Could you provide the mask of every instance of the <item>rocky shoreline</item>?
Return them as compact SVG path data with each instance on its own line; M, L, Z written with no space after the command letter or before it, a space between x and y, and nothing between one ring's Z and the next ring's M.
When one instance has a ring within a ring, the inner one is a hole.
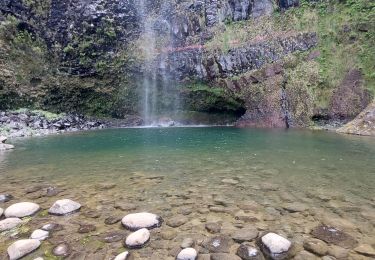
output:
M119 127L124 127L141 125L144 122L138 116L129 116L124 119L111 119L90 117L78 114L56 114L44 111L24 109L21 109L16 111L0 111L0 135L10 138L20 137L37 136L70 132L83 131Z

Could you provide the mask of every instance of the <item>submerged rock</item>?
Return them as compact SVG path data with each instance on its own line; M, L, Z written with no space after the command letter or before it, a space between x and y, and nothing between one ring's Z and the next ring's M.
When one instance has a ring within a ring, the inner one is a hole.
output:
M141 248L149 241L150 237L150 233L148 229L147 228L143 228L130 234L126 239L125 242L126 247L131 248L129 249Z
M197 251L193 248L185 248L178 254L176 259L179 260L195 260L197 257Z
M8 218L1 221L0 222L0 232L2 232L8 230L9 230L18 226L21 225L22 221L21 219L17 218Z
M215 254L211 254L211 258L209 259L214 260L241 260L241 258L236 255L231 254L227 253L213 253Z
M323 256L327 254L328 248L327 244L321 240L317 239L310 239L306 241L305 241L303 245L306 250L318 255Z
M263 252L272 259L286 259L288 256L288 252L291 248L292 244L289 240L277 234L273 233L268 233L261 238L261 244Z
M62 199L64 200L59 200L54 203L52 207L48 210L49 214L56 215L65 215L73 213L80 210L81 206L80 204L76 202L69 199Z
M44 240L48 238L49 236L49 232L44 230L38 229L36 230L31 234L30 239Z
M169 226L175 228L181 226L187 222L189 221L189 219L183 215L178 215L176 216L171 218L165 223Z
M360 245L353 250L360 254L371 257L375 257L375 251L374 247L370 246L372 245L364 244L362 244Z
M33 215L40 209L39 205L34 203L28 202L22 202L11 205L7 208L4 213L7 218L12 217L16 217L20 218Z
M151 229L158 227L160 227L163 221L162 218L154 214L145 212L141 212L143 213L135 213L126 215L122 220L122 223L124 227L128 229L133 231L144 228Z
M111 243L120 241L124 239L125 237L125 233L120 231L116 231L112 232L105 233L100 237L101 241L102 241L106 243Z
M235 241L239 243L245 242L246 241L250 241L256 238L257 238L258 234L259 233L257 229L253 228L244 228L239 230L238 230L233 233L232 238Z
M13 196L9 194L0 194L0 203L4 203L9 201L14 198L13 197Z
M80 226L78 230L78 233L85 234L83 233L88 233L92 232L96 230L96 227L94 225L90 224L84 224L80 225Z
M314 228L311 233L313 236L328 243L340 246L340 247L349 248L354 248L357 244L358 242L351 236L335 228L323 225L321 225Z
M45 225L40 229L47 231L59 231L63 230L63 226L59 224L55 223L50 223Z
M241 244L239 248L237 250L237 254L241 259L246 260L264 260L263 254L256 248L250 245L242 244Z
M115 260L128 260L130 255L131 254L127 251L125 252L124 252L118 255L113 259Z
M8 144L0 143L0 151L4 151L13 149L15 148L14 145Z
M228 253L230 248L233 243L232 239L229 237L224 235L220 235L211 238L203 242L203 247L207 249L211 253Z
M206 230L211 233L219 233L221 229L221 225L217 223L211 222L213 223L207 223L205 226Z
M39 240L33 239L25 239L23 240L19 240L15 242L10 246L9 246L7 250L9 257L10 260L16 260L22 258L22 257L27 255L39 248L39 247L41 243Z
M194 244L194 240L191 238L185 238L182 242L180 246L182 248L189 248L193 246Z
M117 223L121 221L121 217L120 217L113 216L106 218L104 222L107 225L112 225Z
M52 251L53 255L58 256L69 256L71 253L70 247L67 243L63 243L61 244L60 244L55 247L54 247Z

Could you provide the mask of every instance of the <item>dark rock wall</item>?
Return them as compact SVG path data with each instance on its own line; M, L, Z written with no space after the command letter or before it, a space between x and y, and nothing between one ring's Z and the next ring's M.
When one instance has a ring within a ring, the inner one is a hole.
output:
M5 29L0 36L0 109L24 106L32 106L49 110L98 114L122 117L127 114L139 114L139 86L136 82L150 73L149 68L156 68L158 78L168 77L179 85L205 83L205 92L212 101L206 103L201 93L183 89L181 96L193 99L199 96L201 106L205 110L221 111L224 106L236 111L246 111L238 125L281 127L288 126L306 126L313 115L312 94L294 82L292 87L288 85L287 73L277 73L260 81L247 74L255 70L262 70L296 52L306 52L318 45L319 39L315 33L302 33L296 32L251 42L242 42L225 50L221 47L207 48L206 43L213 39L216 33L224 31L228 24L272 14L276 8L283 9L298 6L299 0L142 0L1 0L0 5L0 23ZM361 84L349 83L347 78L333 96L326 116L338 118L355 116L369 101L369 94L364 92ZM143 34L144 19L152 17L152 29L155 33L159 55L155 57L154 66L145 66L138 44ZM221 93L214 103L210 93ZM200 110L196 102L192 109ZM185 99L184 104L195 103ZM225 104L225 95L229 98ZM144 3L144 10L139 6Z

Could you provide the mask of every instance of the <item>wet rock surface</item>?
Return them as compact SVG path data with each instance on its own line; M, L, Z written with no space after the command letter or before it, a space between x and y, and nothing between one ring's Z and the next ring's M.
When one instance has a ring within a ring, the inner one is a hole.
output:
M121 220L124 227L130 230L136 230L144 228L152 229L158 227L160 227L163 221L162 218L156 215L151 213L144 212L142 213L135 213L127 215Z
M268 256L272 259L287 259L288 255L288 252L293 244L290 241L283 237L277 234L273 233L269 233L261 237L260 243L262 247L263 251L264 254Z
M69 245L65 243L61 243L63 244L60 244L54 247L52 251L53 255L57 256L61 256L65 257L70 255L71 254L71 250Z
M69 199L64 199L56 201L48 211L49 214L62 216L63 215L71 214L76 212L80 210L81 206L80 204L76 202Z
M17 203L10 206L5 210L4 214L7 218L12 217L16 217L20 218L33 215L34 214L39 211L40 207L38 204L30 202L19 202L21 203Z
M148 229L144 228L142 228L132 233L126 238L125 243L126 247L130 248L131 249L138 248L142 248L150 239L150 233Z
M229 253L230 248L233 243L232 239L230 237L223 235L218 235L220 236L215 236L203 242L203 247L207 249L210 253Z
M1 220L0 223L0 232L6 231L16 227L22 224L22 220L18 218L6 218L8 219Z
M239 248L237 250L237 254L241 259L246 260L264 260L263 254L258 249L253 246L245 244L241 244Z
M7 250L9 257L10 260L16 260L22 258L22 257L27 255L37 249L40 245L41 244L39 240L31 239L27 239L25 240L19 240L13 243Z
M178 255L177 254L176 260L193 260L197 259L198 254L196 250L193 248L186 248L182 250L181 250Z
M352 248L356 246L358 242L351 236L346 233L337 229L336 228L322 225L316 227L312 230L311 234L315 237L326 242L346 248Z

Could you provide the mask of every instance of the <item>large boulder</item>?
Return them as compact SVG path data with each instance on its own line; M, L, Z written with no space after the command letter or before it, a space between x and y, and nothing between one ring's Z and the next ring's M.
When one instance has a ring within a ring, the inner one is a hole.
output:
M82 205L77 202L73 201L69 199L62 199L64 200L59 200L55 202L49 210L48 209L49 214L56 215L64 215L71 214L80 210L81 206Z
M38 204L30 202L19 202L21 203L17 203L10 206L5 210L4 214L7 218L14 217L20 218L33 215L37 212L39 211L40 207Z
M41 243L39 240L33 239L27 239L23 240L20 240L15 242L10 246L9 246L7 250L9 257L10 260L16 260L21 258L29 254L39 248L39 247Z
M122 223L124 227L132 231L138 230L143 228L152 229L158 227L160 227L163 221L161 217L151 213L143 212L141 213L135 213L126 215L122 220Z

